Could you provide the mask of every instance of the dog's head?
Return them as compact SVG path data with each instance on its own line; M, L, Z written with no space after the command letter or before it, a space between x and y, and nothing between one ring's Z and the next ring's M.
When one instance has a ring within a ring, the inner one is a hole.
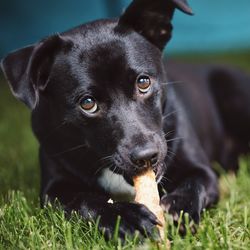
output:
M102 20L84 25L64 33L52 36L36 44L9 54L2 62L2 68L14 95L25 103L33 112L33 128L42 145L46 145L46 138L61 131L49 144L56 148L65 147L66 153L68 145L74 146L85 145L87 151L96 156L96 160L110 156L112 165L126 173L135 173L144 167L147 161L161 173L167 149L162 126L162 115L165 98L166 76L162 61L162 50L170 39L172 29L171 20L176 7L184 12L192 14L185 0L134 0L119 20ZM58 129L59 125L64 128Z

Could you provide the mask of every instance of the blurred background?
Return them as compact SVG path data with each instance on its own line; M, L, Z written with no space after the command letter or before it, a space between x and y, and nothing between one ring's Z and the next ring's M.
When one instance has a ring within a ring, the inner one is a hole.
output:
M177 11L174 20L175 29L173 38L165 50L167 56L190 62L201 62L231 64L250 72L250 0L205 0L201 1L189 0L190 5L193 9L195 16L191 17ZM34 43L44 37L96 19L119 16L131 0L59 0L0 0L0 59L9 52L24 46ZM0 183L1 193L6 193L9 189L20 190L35 197L37 196L39 183L38 145L32 134L30 126L30 113L26 107L12 96L6 82L0 74Z
M119 16L127 5L129 4L130 0L76 0L72 1L68 0L38 0L34 1L30 0L0 0L0 58L9 51L35 42L46 36L69 29L82 23L101 18L115 17ZM174 19L175 29L174 37L169 47L169 53L198 52L207 52L235 50L250 48L250 0L222 0L218 1L214 0L205 0L201 1L193 0L189 0L190 6L194 9L195 16L191 17L184 15L178 11Z

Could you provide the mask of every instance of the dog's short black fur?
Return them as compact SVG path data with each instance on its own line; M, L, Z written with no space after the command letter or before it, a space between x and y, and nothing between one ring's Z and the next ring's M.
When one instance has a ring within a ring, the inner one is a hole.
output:
M171 21L176 7L187 14L193 14L185 0L134 0L119 20L102 20L83 25L66 32L49 37L33 45L9 54L2 62L2 69L15 96L26 104L32 111L32 125L34 132L40 143L41 181L41 199L44 204L47 196L50 201L59 200L67 212L75 210L85 219L95 219L100 216L100 228L105 228L107 236L112 234L117 216L121 216L120 236L124 237L125 233L132 233L136 230L150 236L157 222L156 217L143 205L131 203L123 199L127 195L127 200L133 196L132 177L142 171L145 166L145 162L150 161L157 175L161 197L161 206L175 218L183 209L198 224L202 209L214 204L218 199L218 188L217 177L211 167L211 162L218 161L225 169L237 169L238 156L249 151L250 127L250 78L239 71L221 67L188 65L174 62L164 63L162 57L162 50L171 37ZM124 200L111 203L107 203L111 197L116 200ZM122 181L124 188L118 183L114 180Z

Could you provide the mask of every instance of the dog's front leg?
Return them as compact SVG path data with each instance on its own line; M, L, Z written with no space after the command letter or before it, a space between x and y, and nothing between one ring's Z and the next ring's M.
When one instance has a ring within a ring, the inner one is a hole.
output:
M108 196L100 192L87 189L84 192L84 185L79 185L76 180L70 183L66 180L60 179L53 182L47 190L46 194L50 201L59 200L67 214L70 215L72 211L76 211L85 221L96 221L99 217L99 229L104 232L104 234L108 239L112 238L116 225L118 217L120 217L120 224L118 233L120 238L124 239L126 234L134 235L136 231L140 232L139 236L158 237L156 226L159 222L154 214L147 209L144 205L125 202L120 202L108 203Z
M199 157L191 157L192 154L188 151L184 151L184 153L182 148L179 153L175 156L178 160L171 165L168 173L170 174L165 177L171 179L165 186L168 193L164 195L161 199L161 205L166 212L172 215L175 223L177 224L181 211L189 214L190 219L194 221L195 223L199 223L202 210L203 209L217 202L219 194L218 193L218 188L217 177L213 172L207 161L202 161L200 153L198 153ZM180 232L185 232L185 227L181 224ZM200 152L198 148L196 152Z

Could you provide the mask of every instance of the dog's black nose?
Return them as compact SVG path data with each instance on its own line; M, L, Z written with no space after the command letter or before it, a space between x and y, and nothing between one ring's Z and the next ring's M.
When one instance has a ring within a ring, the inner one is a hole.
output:
M150 165L154 165L157 163L158 159L158 153L157 149L153 148L145 148L141 149L137 148L138 149L133 150L130 156L132 162L139 167L143 167L147 165L146 163L149 162L152 164Z

